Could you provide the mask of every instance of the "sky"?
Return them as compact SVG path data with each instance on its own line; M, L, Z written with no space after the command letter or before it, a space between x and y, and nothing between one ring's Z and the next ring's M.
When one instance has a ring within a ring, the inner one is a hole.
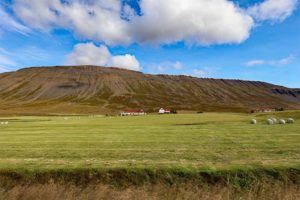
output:
M0 0L0 72L12 71L31 66L82 65L88 65L111 66L154 74L177 74L188 75L203 78L217 78L251 80L262 81L294 88L300 88L300 19L299 0L163 0L17 0Z

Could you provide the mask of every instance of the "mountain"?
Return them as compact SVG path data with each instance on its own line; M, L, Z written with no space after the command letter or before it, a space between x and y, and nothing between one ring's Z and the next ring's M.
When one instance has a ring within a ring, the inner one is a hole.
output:
M144 109L150 112L154 111L161 107L173 108L179 110L212 111L248 111L255 108L263 106L274 107L282 107L288 109L300 109L300 89L292 89L267 83L254 81L229 80L219 79L204 79L187 76L161 75L153 75L132 71L122 69L92 66L74 66L70 67L60 66L56 67L35 67L22 69L18 71L5 73L0 74L0 114L51 114L60 113L69 114L73 113L82 114L108 114L117 113L121 110L126 109Z

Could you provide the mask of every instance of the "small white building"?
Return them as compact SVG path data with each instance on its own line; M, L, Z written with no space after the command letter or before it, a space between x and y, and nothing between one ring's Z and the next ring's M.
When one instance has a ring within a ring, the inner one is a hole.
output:
M169 114L172 112L168 109L161 108L158 113L161 114Z
M120 115L123 116L142 116L148 114L143 110L124 110L126 111L122 111Z
M275 112L275 109L270 107L262 107L258 108L257 107L254 111L253 109L253 112L260 113L266 113Z

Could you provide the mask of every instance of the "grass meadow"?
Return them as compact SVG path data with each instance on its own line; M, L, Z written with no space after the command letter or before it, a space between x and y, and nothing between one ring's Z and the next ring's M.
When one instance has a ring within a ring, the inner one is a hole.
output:
M258 198L257 194L262 190L274 199L293 199L299 197L300 173L300 111L295 111L264 114L208 113L199 114L153 115L134 117L75 116L15 117L1 117L0 121L8 121L8 125L0 125L0 179L5 190L0 196L14 199L15 190L20 191L24 190L23 194L32 190L23 186L30 182L35 189L33 194L39 191L43 194L47 193L47 188L56 187L63 182L72 182L72 184L87 184L92 187L88 182L93 182L96 188L101 184L103 194L110 193L111 188L105 188L112 184L128 188L121 191L130 191L126 197L140 196L173 199L191 195L189 199L196 199L202 195L206 195L207 199L219 199L220 195L209 198L209 194L223 194L221 199L232 199L230 195L236 192L236 188L244 187L253 193L244 192L239 196L245 198ZM292 117L297 121L293 124L277 125L267 125L265 120L269 117L284 118ZM210 189L196 188L199 181L214 185ZM259 120L257 125L249 124L252 118ZM154 188L161 184L170 186L162 189ZM276 195L269 192L278 187L274 192L285 191ZM76 186L71 193L78 197ZM264 182L273 182L264 186L258 186ZM194 185L185 190L187 184ZM22 182L21 189L15 189L21 186L17 182ZM94 190L89 195L97 195ZM133 189L137 184L142 186ZM179 187L184 182L186 186ZM106 197L113 200L113 196ZM69 189L73 187L64 185Z

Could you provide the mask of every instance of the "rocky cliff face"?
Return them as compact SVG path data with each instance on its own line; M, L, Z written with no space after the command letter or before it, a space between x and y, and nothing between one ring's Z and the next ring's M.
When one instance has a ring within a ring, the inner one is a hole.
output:
M163 107L186 110L217 111L244 111L261 106L282 107L292 109L300 108L300 89L292 89L261 82L215 79L202 79L186 76L152 75L122 69L91 66L75 66L73 67L41 67L24 69L14 72L0 74L0 108L4 113L9 112L8 109L21 111L27 108L27 112L36 110L40 110L44 113L55 112L54 106L60 109L56 111L69 112L74 107L73 112L85 113L86 111L95 113L112 112L127 108L142 108L150 111Z

